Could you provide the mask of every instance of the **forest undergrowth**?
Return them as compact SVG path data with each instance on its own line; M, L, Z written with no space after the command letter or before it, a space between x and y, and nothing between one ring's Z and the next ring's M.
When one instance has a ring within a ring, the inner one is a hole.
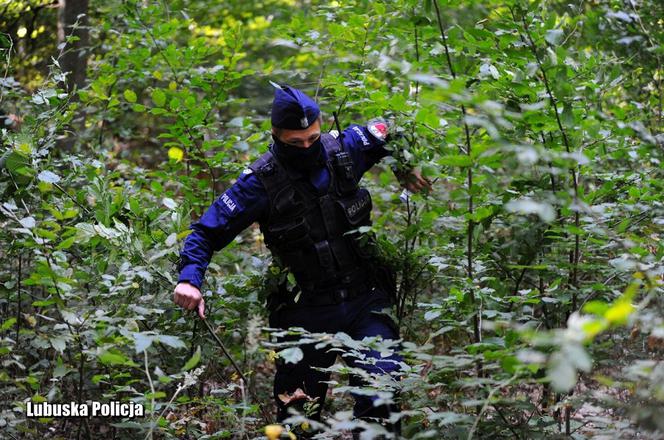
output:
M364 428L364 438L379 438L385 428L352 418L350 391L368 393L400 402L404 439L542 438L655 439L664 436L664 301L662 297L664 205L662 107L664 4L656 0L530 1L314 1L282 0L203 2L114 0L101 2L0 1L0 437L18 439L289 438L274 422L272 383L275 362L298 362L301 342L313 342L351 354L370 348L403 355L398 377L364 375L367 387L348 387L348 376L364 372L335 362L323 423L295 414L288 424L301 430L320 429L319 438L349 438L351 428ZM401 342L291 331L300 341L276 344L279 332L268 328L265 300L271 286L284 274L275 269L255 224L214 256L203 287L209 324L248 380L243 382L202 322L173 304L177 258L190 226L269 144L271 81L288 83L316 97L324 114L324 129L332 129L334 111L343 126L385 116L399 137L388 146L393 152L362 179L373 195L373 226L361 232L376 234L383 258L399 273L396 307L390 311L401 330ZM28 402L132 402L146 409L143 417L27 417ZM393 172L416 167L435 184L431 192L404 198Z

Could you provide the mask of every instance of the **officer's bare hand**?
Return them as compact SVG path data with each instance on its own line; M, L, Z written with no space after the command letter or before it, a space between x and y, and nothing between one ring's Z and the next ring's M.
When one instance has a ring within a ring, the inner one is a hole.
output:
M205 320L205 302L199 289L191 284L184 282L178 283L174 291L174 302L185 309L190 310L196 309L200 318Z
M431 190L432 186L431 182L427 179L421 175L421 171L415 168L408 172L400 173L397 177L402 186L411 192L416 193L426 189L427 191Z

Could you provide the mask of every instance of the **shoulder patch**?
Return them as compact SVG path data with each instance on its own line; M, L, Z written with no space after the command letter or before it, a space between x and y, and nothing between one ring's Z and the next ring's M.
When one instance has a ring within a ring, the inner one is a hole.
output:
M377 118L370 121L367 126L368 131L378 140L385 141L389 133L389 127L387 123L383 118Z
M370 145L370 144L367 138L362 131L363 130L359 127L355 125L352 128L355 133L359 136L364 146L366 146Z
M239 207L237 201L230 195L228 190L221 195L220 199L221 203L226 209L228 214L235 214Z

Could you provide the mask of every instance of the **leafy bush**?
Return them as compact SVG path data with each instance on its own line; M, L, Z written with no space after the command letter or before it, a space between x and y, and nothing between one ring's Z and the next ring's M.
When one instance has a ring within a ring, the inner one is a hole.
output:
M388 116L400 138L390 145L394 152L363 179L375 200L374 228L386 258L399 270L398 306L394 312L404 340L400 345L378 339L351 341L347 336L299 334L300 342L313 340L352 354L370 348L403 354L400 377L370 376L363 390L346 386L344 379L359 372L340 363L333 365L333 393L370 392L402 404L403 435L408 438L548 438L565 433L578 438L600 434L611 437L661 436L663 400L661 354L664 331L661 296L664 252L661 155L663 6L651 0L623 3L605 0L576 5L563 2L465 2L453 1L303 2L268 0L261 2L106 2L90 10L91 30L86 87L68 94L58 62L25 58L25 52L58 54L50 32L20 33L28 2L12 3L13 25L0 40L7 70L0 84L4 126L1 136L0 325L0 426L8 437L145 438L252 438L262 435L272 413L271 385L275 357L296 361L299 344L277 345L266 329L265 286L274 275L259 231L251 227L212 259L204 290L210 323L250 381L244 384L214 343L204 325L172 304L176 259L189 225L269 143L269 79L288 82L318 97L326 117L338 110L343 124ZM146 406L144 418L27 419L27 402L132 401ZM295 414L292 426L318 428L331 435L362 426L367 438L381 434L383 427L352 420L345 399L332 399L322 425ZM435 184L431 193L402 197L390 168L419 167Z

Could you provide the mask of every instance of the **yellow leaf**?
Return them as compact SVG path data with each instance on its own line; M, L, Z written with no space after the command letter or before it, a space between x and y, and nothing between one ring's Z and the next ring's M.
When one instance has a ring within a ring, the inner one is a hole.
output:
M274 362L278 356L277 352L273 350L271 350L271 351L267 353L267 357L270 362Z
M283 431L283 427L281 425L275 424L271 424L273 425L267 425L265 428L265 433L268 439L271 440L276 440L280 436Z
M160 71L156 70L152 73L157 80L161 80L163 77L162 73Z
M175 81L171 81L169 84L169 88L171 91L175 91L177 88L177 83Z
M176 236L177 240L181 240L186 237L193 232L191 229L188 229L177 234Z
M42 403L47 401L47 399L40 395L36 394L32 396L31 400L35 403Z
M605 320L599 319L594 319L581 326L585 334L585 340L590 341L596 336L607 328L607 324Z
M17 36L20 38L22 38L26 36L27 32L27 28L23 26L21 26L17 31Z
M181 149L177 147L171 147L168 151L168 155L169 159L175 160L179 162L183 159L184 155L184 151Z
M633 313L635 309L633 305L629 302L625 301L619 301L610 307L604 314L604 318L608 321L613 324L624 324L627 322L627 318Z

